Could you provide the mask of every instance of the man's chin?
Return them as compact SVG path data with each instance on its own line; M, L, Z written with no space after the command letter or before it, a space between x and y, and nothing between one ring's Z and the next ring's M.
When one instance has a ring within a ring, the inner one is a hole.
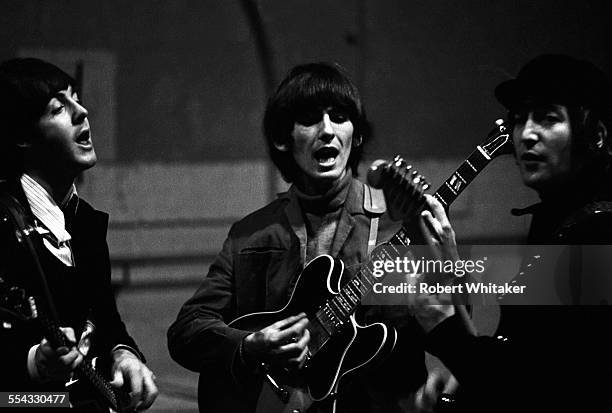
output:
M95 166L97 162L97 157L95 153L94 153L85 157L81 157L78 161L77 164L77 168L82 172L91 168Z
M539 193L545 190L549 183L549 179L540 172L537 173L523 174L523 181L524 185L534 190Z

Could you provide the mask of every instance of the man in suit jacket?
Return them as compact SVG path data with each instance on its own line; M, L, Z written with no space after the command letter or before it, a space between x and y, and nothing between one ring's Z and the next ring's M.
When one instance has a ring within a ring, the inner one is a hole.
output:
M3 217L9 217L8 211L11 207L39 236L33 239L61 328L69 344L55 349L33 321L24 321L3 315L0 330L0 346L3 366L0 370L0 387L3 391L64 390L65 381L73 379L74 370L89 356L95 355L109 362L112 385L123 388L129 392L128 408L147 409L158 395L153 373L145 366L143 357L119 316L110 283L110 266L106 235L108 215L93 208L77 196L74 180L83 171L93 166L97 161L91 138L87 111L79 100L74 79L53 65L37 59L12 59L0 65L0 115L1 191ZM41 310L50 310L45 304L45 292L36 276L32 257L19 243L9 219L2 219L0 241L3 257L1 265L4 285L18 284L42 303Z

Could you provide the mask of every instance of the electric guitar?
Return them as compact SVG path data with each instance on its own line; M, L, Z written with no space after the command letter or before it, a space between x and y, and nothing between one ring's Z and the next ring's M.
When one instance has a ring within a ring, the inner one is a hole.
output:
M12 280L9 274L0 274L0 314L4 320L2 328L12 328L12 323L22 322L35 324L54 348L71 345L59 326L57 314L46 282L46 278L38 257L36 244L41 248L42 242L38 233L32 224L26 222L27 216L20 204L9 195L2 195L0 202L0 222L9 227L8 231L14 236L14 244L22 248L25 265L31 265L36 293L30 294L27 287L23 287L23 280ZM124 391L113 388L105 377L94 368L95 361L86 357L75 370L75 379L66 385L72 407L87 412L122 412L130 399Z
M453 173L438 189L434 194L435 198L442 204L447 212L452 204L461 193L492 160L501 155L510 154L513 150L511 132L508 125L501 120L497 120L495 128L491 130L487 137ZM393 195L403 188L394 180L386 178L388 166L384 161L376 161L370 169L368 176L368 181L372 187L383 189L387 198L389 194ZM454 395L444 393L439 396L438 401L434 409L435 413L448 413L458 411L464 411L460 400L456 400ZM465 327L472 334L477 335L477 329L474 322L468 313L463 303L455 303L455 311L463 320ZM393 214L393 208L389 212Z
M309 323L307 327L310 334L308 359L298 374L292 373L263 364L261 370L263 378L262 390L257 405L257 412L304 412L313 402L331 399L332 411L335 411L335 399L340 381L346 375L375 360L382 358L394 349L398 333L381 322L363 326L355 320L355 312L363 297L368 294L380 279L374 276L374 262L389 259L400 255L395 246L409 246L411 241L407 229L403 227L386 243L374 249L368 262L349 281L343 282L344 263L328 255L321 255L310 261L298 277L293 291L287 304L278 311L252 313L239 317L228 324L234 328L249 331L258 331L275 322L302 312L306 313ZM377 163L369 174L378 187L390 186L401 189L404 198L402 202L392 202L396 207L388 212L392 217L408 221L419 213L425 203L424 192L429 186L422 177L397 156L393 162ZM487 164L497 155L509 152L511 141L507 127L500 123L439 189L434 196L447 208ZM319 301L314 303L312 297L324 297Z

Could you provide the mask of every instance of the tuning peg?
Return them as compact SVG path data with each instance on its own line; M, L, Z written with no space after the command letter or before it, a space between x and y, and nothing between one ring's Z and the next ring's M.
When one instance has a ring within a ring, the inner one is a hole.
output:
M384 185L383 174L386 170L388 166L388 162L380 159L373 162L368 170L367 175L367 181L370 186L377 189L381 189Z

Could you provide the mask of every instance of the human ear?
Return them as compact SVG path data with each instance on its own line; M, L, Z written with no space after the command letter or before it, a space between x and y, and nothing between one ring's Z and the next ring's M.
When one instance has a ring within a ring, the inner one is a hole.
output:
M607 129L604 123L600 120L599 120L596 126L596 140L595 144L598 149L601 149L604 145L607 139Z
M362 144L363 140L362 136L360 135L353 139L353 146L358 147Z

